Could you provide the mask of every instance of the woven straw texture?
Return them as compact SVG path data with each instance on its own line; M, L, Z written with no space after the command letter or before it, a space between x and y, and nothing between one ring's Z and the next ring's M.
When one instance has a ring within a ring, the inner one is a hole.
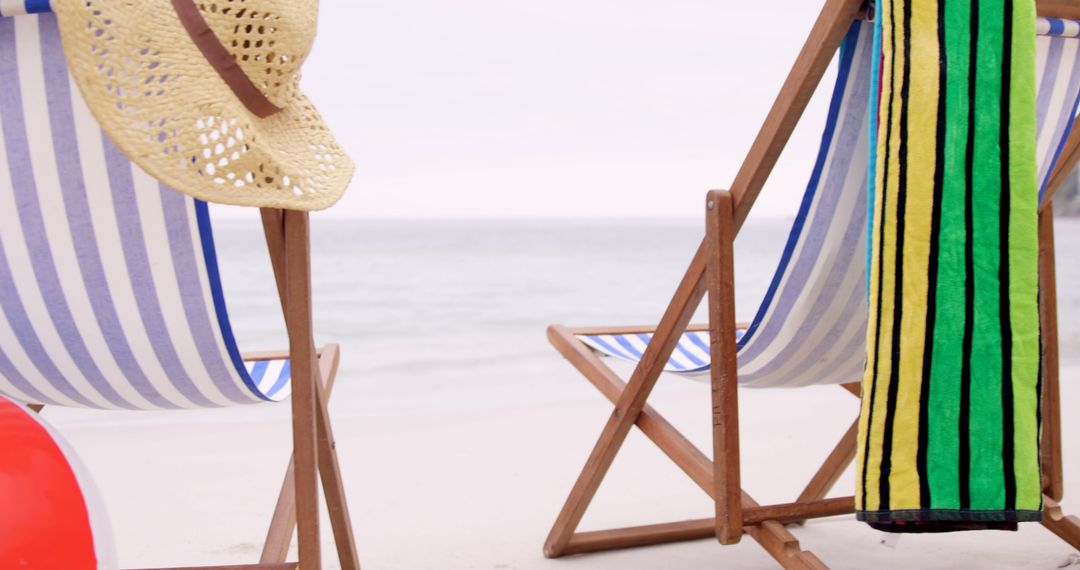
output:
M317 0L195 0L211 29L251 81L280 111L263 120L250 112L208 62L188 34L169 0L61 0L53 2L71 72L96 118L115 143L138 165L169 186L202 200L237 205L308 210L321 210L335 203L350 182L354 167L310 102L299 90L300 68L312 45L316 31Z

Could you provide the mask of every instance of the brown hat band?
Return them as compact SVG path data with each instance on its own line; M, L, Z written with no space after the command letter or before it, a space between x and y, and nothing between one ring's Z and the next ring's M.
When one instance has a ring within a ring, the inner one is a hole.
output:
M252 82L239 66L236 61L210 27L193 0L171 0L174 9L192 40L206 59L230 88L239 100L254 114L260 118L265 118L280 111Z

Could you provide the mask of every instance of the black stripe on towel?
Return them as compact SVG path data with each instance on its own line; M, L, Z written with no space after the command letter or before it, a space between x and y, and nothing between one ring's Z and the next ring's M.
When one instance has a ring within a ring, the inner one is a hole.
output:
M900 381L899 369L901 356L900 346L903 315L903 273L907 183L909 98L910 94L910 78L911 0L903 1L903 47L904 55L900 94L901 101L898 161L901 166L898 172L895 254L894 302L892 327L891 368L887 392L886 415L883 428L881 463L879 479L880 510L890 510L890 497L889 476L891 472L892 446L898 392Z
M970 401L971 379L971 358L974 321L974 287L973 198L974 149L975 141L975 108L979 13L978 2L971 2L971 20L968 86L969 104L968 113L966 161L965 218L965 319L961 373L959 423L958 476L960 509L970 509Z
M867 503L868 469L873 427L874 411L880 367L882 312L883 305L882 296L879 291L876 308L876 315L874 333L874 364L872 372L868 406L867 427L863 451L862 490L862 504L864 510L869 510ZM884 275L884 265L880 252L884 252L885 236L885 215L888 204L888 172L892 125L892 116L895 90L889 89L885 128L886 128L883 166L881 179L882 183L875 189L880 195L881 206L879 218L875 227L878 233L878 284L881 291ZM890 59L889 64L892 69L890 80L895 80L895 56L896 42L895 27L890 38ZM891 7L895 8L895 0L893 0ZM863 397L868 397L864 392ZM883 75L880 80L884 81Z
M935 328L936 324L936 302L941 226L941 205L943 200L945 147L947 112L947 57L945 29L945 0L939 0L937 25L939 52L939 92L936 122L936 146L933 202L931 206L931 233L929 242L928 277L927 287L928 293L925 331L923 369L920 397L918 445L916 461L920 487L920 504L923 509L930 509L932 502L931 490L928 479L927 458L928 454L930 397Z
M1011 193L1010 174L1010 111L1012 80L1011 73L1013 10L1013 0L1004 0L1003 34L1002 81L1001 85L1000 158L1001 195L999 211L999 246L1000 256L999 279L1000 325L1002 364L1001 370L1002 398L1002 450L1005 510L1013 510L1016 506L1016 480L1014 454L1014 418L1012 374L1013 369L1011 308L1010 299L1010 256L1009 249Z

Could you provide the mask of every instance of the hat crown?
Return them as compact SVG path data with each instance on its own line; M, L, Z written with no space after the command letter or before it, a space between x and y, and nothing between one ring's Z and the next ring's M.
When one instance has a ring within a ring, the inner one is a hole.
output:
M208 25L254 86L275 106L283 106L297 94L301 68L310 51L316 35L317 1L275 0L215 0L198 2L198 7Z

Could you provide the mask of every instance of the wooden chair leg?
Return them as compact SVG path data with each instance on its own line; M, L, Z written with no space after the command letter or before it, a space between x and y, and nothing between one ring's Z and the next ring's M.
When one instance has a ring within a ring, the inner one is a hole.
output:
M286 560L296 525L294 470L293 456L290 456L287 471L279 495L260 559L260 563L280 563ZM324 490L334 528L339 557L343 568L351 568L343 561L348 560L356 560L356 551L355 542L352 538L351 523L343 494L338 500L335 493ZM337 345L328 345L319 352L319 364L323 399L328 400L334 387L340 352ZM337 467L336 450L325 451L327 447L321 436L320 427L320 464L325 453L336 464L325 469L320 465L320 473L324 479L324 488L327 473L339 473ZM338 540L339 533L349 537L347 541ZM336 508L334 503L340 503L342 508Z
M313 340L311 300L309 218L306 212L287 210L283 212L284 227L285 311L291 363L291 400L293 425L294 475L296 499L299 560L305 569L317 570L321 565L319 526L318 464L316 419L317 381L317 365Z
M1044 526L1075 549L1080 550L1080 518L1063 513L1059 504L1050 497L1044 497L1044 519L1042 523Z
M287 469L260 559L260 563L281 563L286 560L296 524L295 497L295 470L294 457L290 456Z
M714 466L716 537L722 545L738 544L743 534L742 494L740 468L737 353L734 306L735 302L734 281L734 241L735 237L733 200L731 194L725 191L712 191L707 195L706 214L708 253L707 287L709 298L710 344L713 420L713 460Z
M1060 399L1060 375L1057 312L1053 204L1046 204L1039 215L1040 267L1040 308L1042 343L1042 436L1040 448L1044 492L1055 501L1061 501L1064 491L1064 482L1062 460L1062 441Z
M305 213L273 209L261 209L263 226L283 309L290 332L290 354L293 358L293 377L294 439L299 439L296 426L298 405L306 414L310 409L310 416L302 418L304 442L311 442L310 450L303 450L308 458L298 456L301 448L294 444L294 450L262 553L262 562L279 562L286 557L294 529L301 520L314 516L314 540L318 540L318 479L321 475L340 564L345 568L360 568L327 408L327 400L332 390L339 360L338 345L329 345L320 353L316 364L311 324L310 270L308 220ZM297 383L297 367L312 371L310 381ZM301 558L306 567L317 568L320 560L308 561L301 546ZM298 321L307 330L293 331L293 321ZM305 542L303 523L299 525L301 545ZM298 476L298 464L303 466L304 482ZM297 401L297 390L301 390L302 403ZM305 508L303 502L311 500L313 505ZM312 537L307 536L309 552ZM306 490L307 497L302 496L300 489Z
M318 388L316 393L319 470L338 555L340 565L343 570L360 570L360 565L336 450L336 446L332 430L332 426L327 407L327 399L329 391ZM335 375L338 361L338 346L333 345L331 355L324 352L325 362L320 362L330 369L320 367L324 377Z
M746 532L766 550L783 568L792 570L817 569L827 569L826 565L812 552L803 550L798 540L788 529L778 522L774 521L767 521L757 526L746 527Z
M295 454L291 454L288 466L260 559L261 563L281 563L285 561L296 524ZM285 239L284 215L281 209L264 208L260 211L262 219L267 248L279 294L279 301L284 314L288 305L286 278Z

